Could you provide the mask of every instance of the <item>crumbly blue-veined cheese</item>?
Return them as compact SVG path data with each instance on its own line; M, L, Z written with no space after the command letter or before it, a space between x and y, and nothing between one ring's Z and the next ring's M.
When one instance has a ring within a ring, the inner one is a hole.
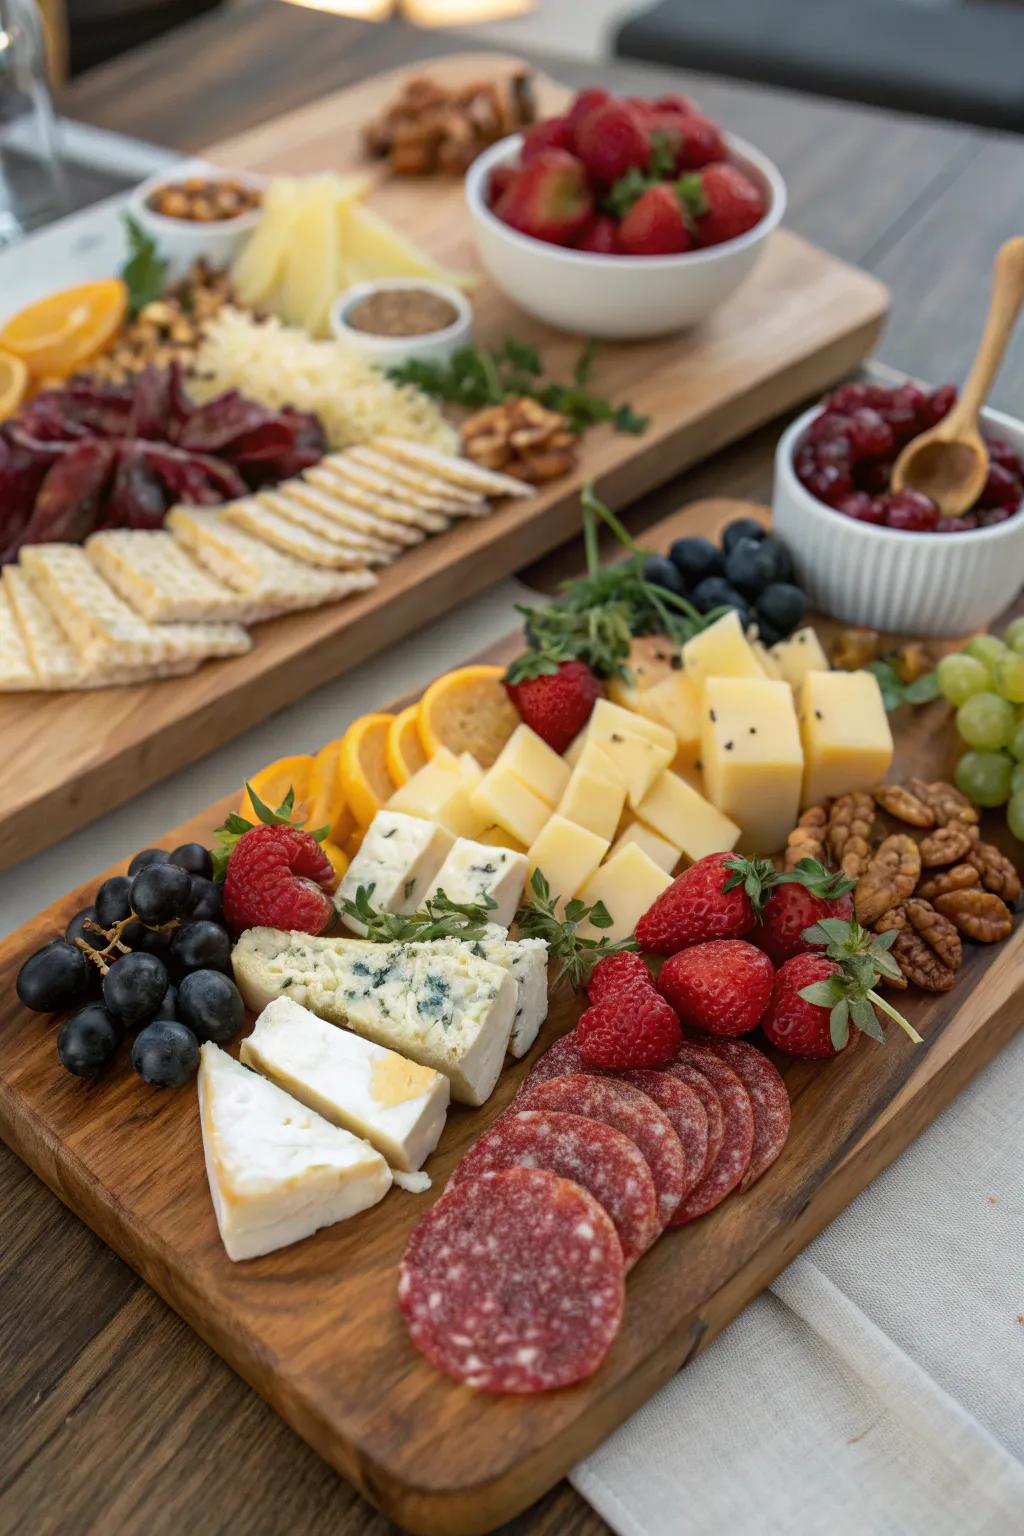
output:
M415 1173L435 1148L445 1123L450 1094L449 1080L432 1068L415 1063L396 1052L324 1020L285 995L267 1004L257 1019L253 1032L241 1042L241 1060L326 1119L368 1141L394 1168Z
M518 987L510 972L475 956L465 944L450 954L398 943L354 947L351 942L255 927L244 933L232 953L234 976L248 1007L258 1012L277 996L287 996L333 1024L342 1025L447 1076L454 1098L478 1106L492 1093L510 1039L518 998Z
M497 904L488 913L494 923L509 927L520 904L528 870L528 863L525 856L505 848L483 844L461 836L455 841L426 894L430 896L441 890L452 902L480 904L485 897L489 897Z
M444 862L452 846L452 835L438 824L400 812L385 809L378 812L367 831L363 843L343 876L335 900L344 924L356 933L365 933L365 925L343 912L343 900L355 901L359 887L372 888L370 899L376 909L401 914L411 913L421 905L434 877Z
M516 982L518 994L509 1047L510 1054L517 1059L524 1057L535 1041L548 1012L548 947L544 940L536 938L513 940L501 936L497 936L465 941L455 938L434 940L408 946L415 949L431 950L437 953L453 953L456 946L465 945L474 955L508 971Z

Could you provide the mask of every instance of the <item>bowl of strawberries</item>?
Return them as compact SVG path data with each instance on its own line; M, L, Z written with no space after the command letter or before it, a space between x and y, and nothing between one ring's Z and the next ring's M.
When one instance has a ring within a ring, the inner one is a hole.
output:
M553 326L602 338L635 339L669 334L700 322L727 299L751 271L769 234L780 222L786 206L785 183L774 164L750 144L722 130L687 97L618 98L599 88L580 91L563 116L546 119L489 147L468 169L465 191L481 257L494 282L523 309Z

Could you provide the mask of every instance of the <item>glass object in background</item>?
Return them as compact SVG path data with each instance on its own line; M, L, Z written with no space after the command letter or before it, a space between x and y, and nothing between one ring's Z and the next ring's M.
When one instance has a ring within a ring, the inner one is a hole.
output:
M0 0L0 247L27 231L67 211L68 202L65 175L59 156L58 131L46 78L45 52L42 27L35 0Z

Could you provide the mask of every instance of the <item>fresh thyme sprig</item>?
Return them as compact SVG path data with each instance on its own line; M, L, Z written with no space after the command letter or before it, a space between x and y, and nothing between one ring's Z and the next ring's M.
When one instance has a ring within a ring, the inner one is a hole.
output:
M342 912L366 928L365 937L375 942L420 942L449 937L470 940L486 937L491 919L488 914L494 910L498 903L484 892L479 903L459 903L451 901L441 889L425 901L423 907L408 915L395 914L375 907L372 901L374 886L358 886L355 899L344 898L341 902Z
M534 871L529 892L516 917L516 925L524 938L542 938L547 943L550 957L562 963L554 981L556 985L565 979L575 990L584 986L598 960L606 955L623 950L635 950L639 947L634 939L619 941L580 935L579 928L586 921L599 930L611 927L614 920L601 901L589 906L580 898L574 898L567 903L562 917L557 912L559 897L553 897L547 880L539 868Z

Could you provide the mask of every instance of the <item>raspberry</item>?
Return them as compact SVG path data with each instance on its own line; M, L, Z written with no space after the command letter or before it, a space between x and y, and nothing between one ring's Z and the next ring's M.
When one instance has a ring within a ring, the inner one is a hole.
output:
M682 1042L678 1017L666 1001L648 984L638 982L631 987L588 1008L581 1017L574 1034L581 1056L592 1065L616 1070L664 1066L675 1057Z
M923 493L908 488L882 497L881 502L885 510L885 524L891 528L914 532L933 532L939 523L939 508L932 499Z
M617 995L630 986L636 983L651 985L651 979L644 960L637 952L619 951L606 956L597 962L586 988L590 1003L595 1004Z
M321 846L311 834L296 827L260 825L242 835L229 859L224 883L223 902L225 919L235 933L258 925L319 935L326 929L334 913L329 894L335 883L334 871Z

